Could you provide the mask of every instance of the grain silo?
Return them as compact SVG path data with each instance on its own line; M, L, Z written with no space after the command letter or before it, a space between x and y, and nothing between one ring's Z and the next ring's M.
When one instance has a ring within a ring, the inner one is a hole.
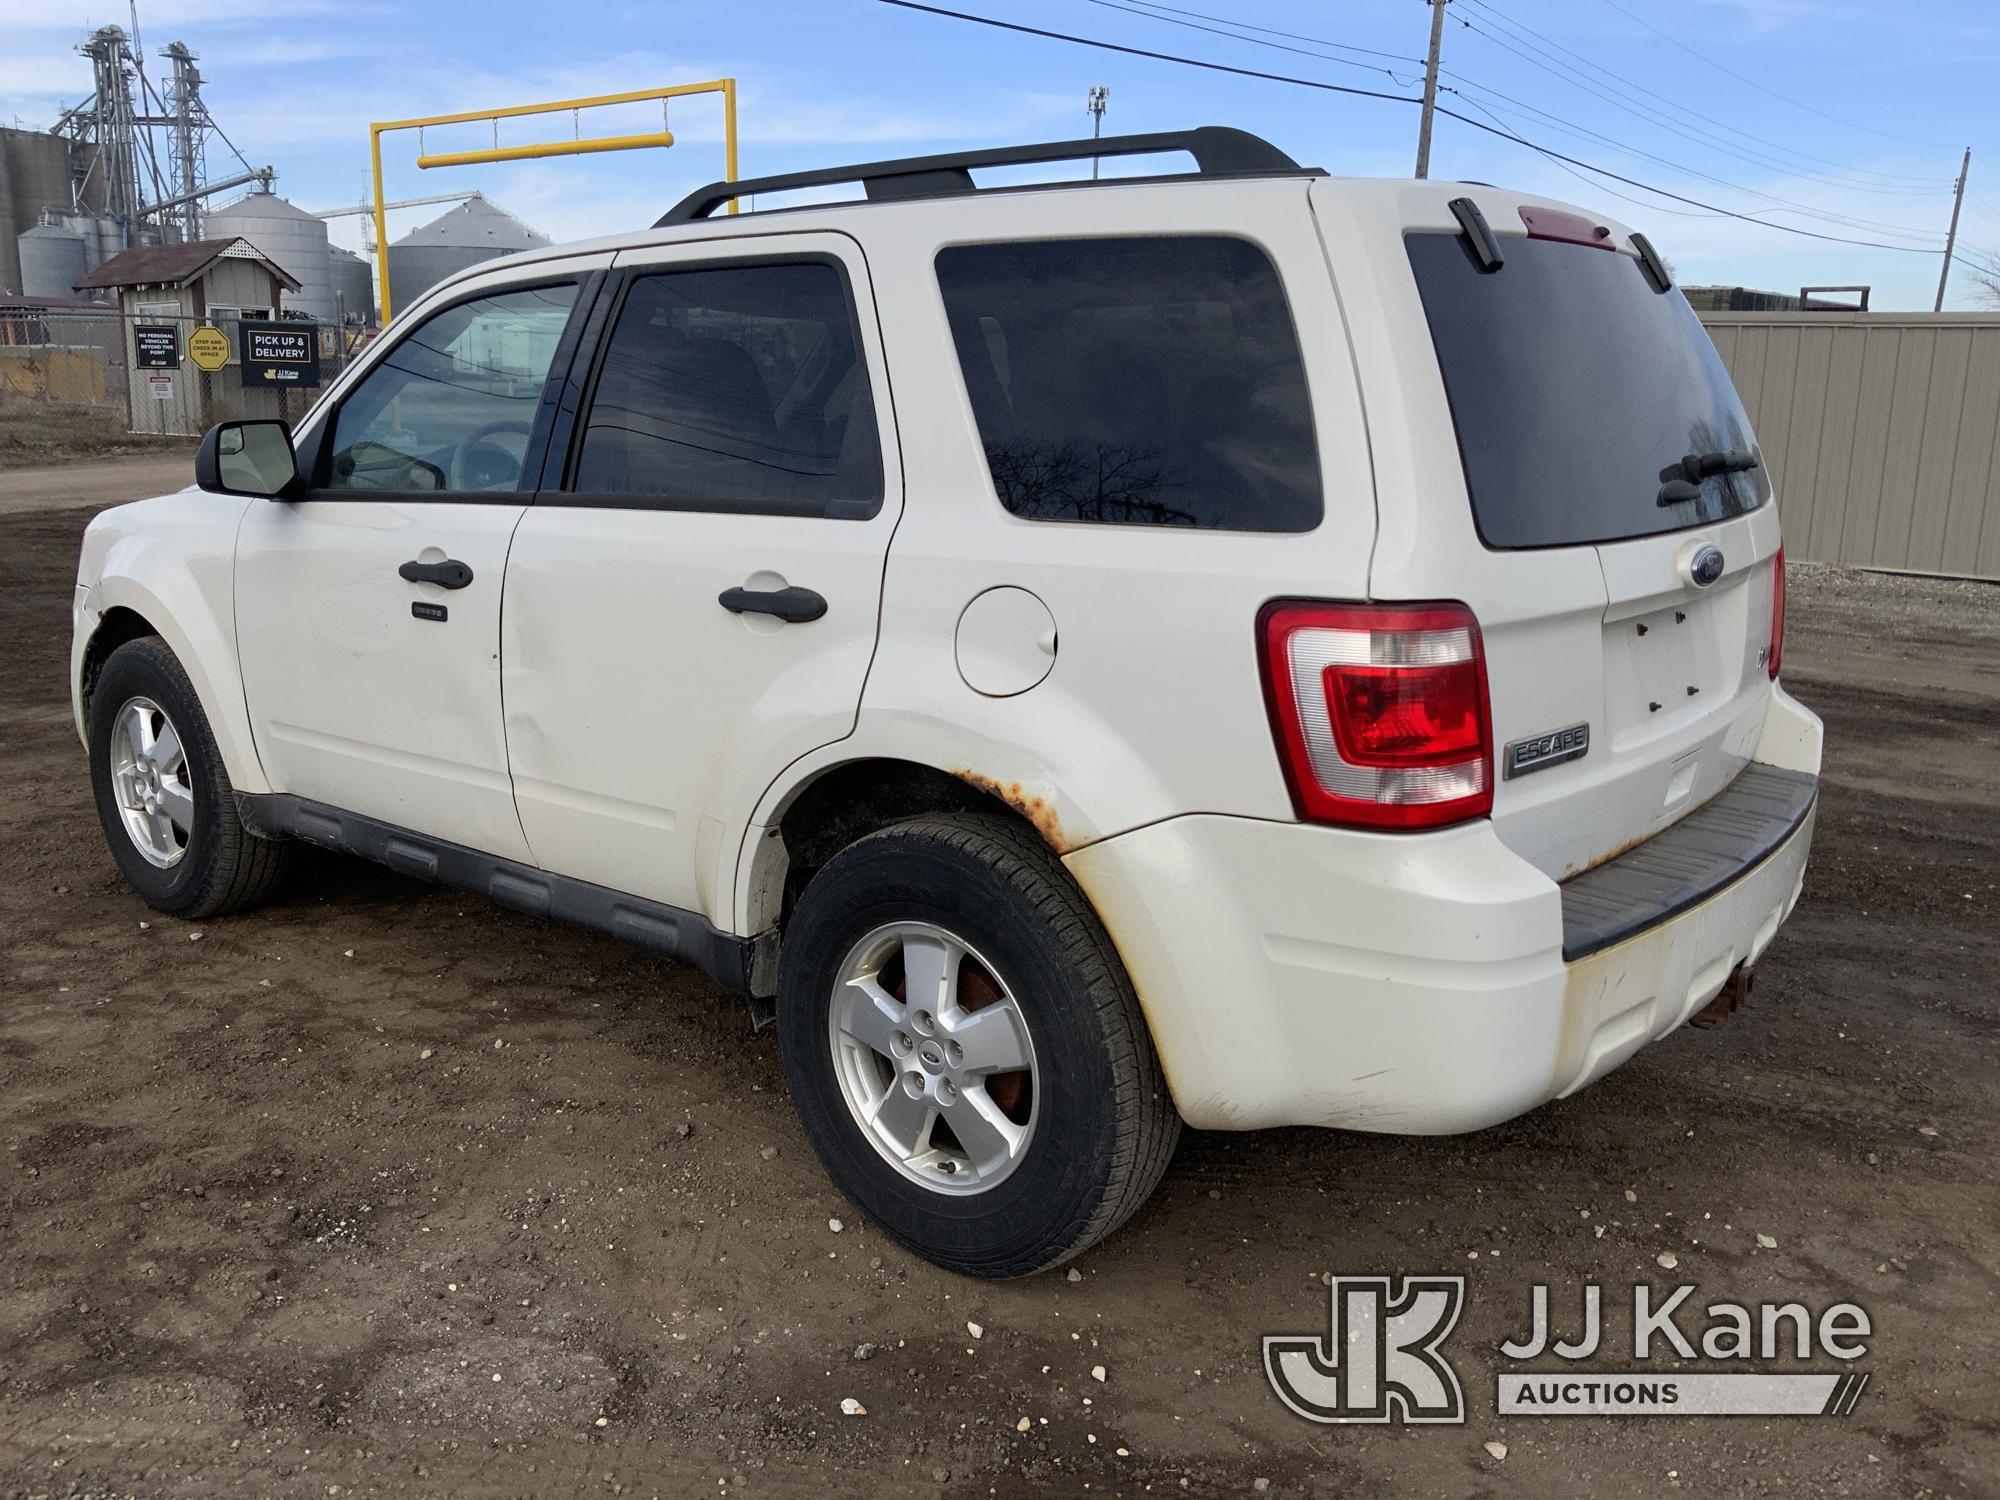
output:
M368 261L336 245L330 252L331 282L338 314L347 324L371 327L377 324L372 268Z
M0 293L22 290L22 271L18 256L18 238L38 226L46 211L67 208L71 202L71 172L70 143L66 138L45 132L0 127Z
M86 261L85 236L78 231L46 220L17 236L20 293L27 298L73 299L79 295L72 287L90 268Z
M284 293L283 308L330 323L336 317L327 224L284 199L268 192L257 192L203 215L202 232L205 238L243 237L300 283L299 291Z
M107 215L90 212L59 212L43 216L46 222L79 235L83 239L86 274L127 247L127 237L118 220Z
M485 198L472 198L390 244L388 255L392 314L409 307L424 291L447 277L477 263L518 251L548 246L552 241Z

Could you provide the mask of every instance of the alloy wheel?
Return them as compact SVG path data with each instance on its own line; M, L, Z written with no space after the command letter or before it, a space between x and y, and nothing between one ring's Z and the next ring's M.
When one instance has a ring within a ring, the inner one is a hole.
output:
M134 847L148 862L162 869L172 868L185 856L193 830L195 797L189 774L185 750L178 731L158 704L148 698L135 697L126 701L115 716L108 752L112 786L123 826Z
M839 1086L855 1122L877 1152L903 1175L938 1193L967 1196L990 1190L1021 1164L1032 1138L1037 1116L1036 1057L1023 1009L999 972L967 943L933 922L901 922L875 929L855 943L839 970L829 1014L829 1034Z

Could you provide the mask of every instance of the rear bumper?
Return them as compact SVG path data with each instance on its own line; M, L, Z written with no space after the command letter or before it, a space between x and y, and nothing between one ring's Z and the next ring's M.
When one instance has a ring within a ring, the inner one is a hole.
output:
M1078 850L1065 860L1104 919L1136 984L1179 1111L1196 1128L1249 1129L1296 1123L1425 1135L1478 1130L1583 1087L1684 1022L1715 996L1737 966L1759 957L1798 898L1812 838L1819 724L1789 699L1779 699L1773 757L1809 784L1781 828L1764 827L1723 879L1684 846L1678 860L1660 836L1597 869L1683 873L1650 918L1636 906L1638 883L1590 875L1642 918L1584 945L1574 895L1505 848L1486 822L1410 838L1205 814L1173 819ZM1727 835L1710 827L1708 856L1723 857Z

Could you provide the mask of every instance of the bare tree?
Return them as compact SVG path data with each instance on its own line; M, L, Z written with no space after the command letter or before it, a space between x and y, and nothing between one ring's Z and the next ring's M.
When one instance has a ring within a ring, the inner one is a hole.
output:
M1970 263L1962 262L1964 273L1970 277L1976 287L1975 298L1982 306L2000 308L2000 273L1983 269Z

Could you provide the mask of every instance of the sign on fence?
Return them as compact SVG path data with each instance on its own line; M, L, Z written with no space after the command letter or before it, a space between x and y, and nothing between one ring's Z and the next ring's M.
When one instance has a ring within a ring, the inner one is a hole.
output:
M147 382L150 398L156 401L168 401L174 398L174 376L170 374L155 374L147 376Z
M244 320L241 324L240 351L244 387L292 386L316 387L320 384L317 327L312 323Z
M144 369L176 369L180 362L178 329L172 325L142 325L134 325L134 343L137 367Z
M187 344L189 358L200 370L213 373L220 370L227 364L230 352L227 337L212 324L202 324L189 334Z

